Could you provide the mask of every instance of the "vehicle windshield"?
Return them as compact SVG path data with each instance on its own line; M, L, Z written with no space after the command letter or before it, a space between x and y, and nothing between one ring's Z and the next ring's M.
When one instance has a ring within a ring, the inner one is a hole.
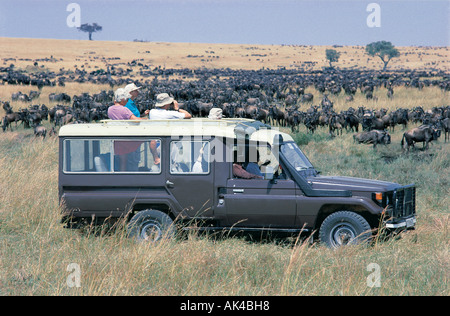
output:
M281 147L281 153L283 154L287 161L289 163L298 171L309 170L314 168L307 158L297 145L293 142L287 142L289 143L282 144Z

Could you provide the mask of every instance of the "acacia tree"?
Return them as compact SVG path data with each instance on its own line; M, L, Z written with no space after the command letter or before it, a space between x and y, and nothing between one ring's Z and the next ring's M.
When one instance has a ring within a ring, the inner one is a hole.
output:
M102 30L102 26L101 26L96 23L90 24L86 23L81 25L77 29L80 31L87 32L89 35L89 40L92 40L92 33L101 31Z
M333 62L338 62L338 61L340 57L340 53L333 49L326 49L326 57L329 62L330 68L333 68L332 63Z
M366 53L368 53L371 57L377 56L382 60L384 64L383 71L387 69L386 68L389 62L392 58L397 57L400 55L399 51L393 46L391 42L383 41L377 41L379 42L374 42L367 45L366 48Z

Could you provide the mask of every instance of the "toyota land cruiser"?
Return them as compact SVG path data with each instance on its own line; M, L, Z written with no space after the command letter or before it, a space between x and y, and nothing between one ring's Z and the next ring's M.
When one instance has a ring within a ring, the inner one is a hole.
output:
M193 119L189 120L116 121L105 120L94 124L64 125L59 131L59 196L63 211L63 221L72 226L83 221L125 218L129 235L139 240L156 240L175 236L175 222L195 221L202 224L198 229L211 230L266 231L293 233L316 233L320 240L331 248L346 244L366 242L380 225L388 230L413 229L416 222L415 199L415 186L357 178L321 176L290 136L260 122L246 119ZM250 162L257 163L262 176L251 179L237 178L232 172L237 163L243 167Z

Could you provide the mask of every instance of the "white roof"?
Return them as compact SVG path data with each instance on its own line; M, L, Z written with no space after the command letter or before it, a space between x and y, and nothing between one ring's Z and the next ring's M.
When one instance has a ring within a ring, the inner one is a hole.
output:
M236 138L235 129L236 125L240 123L251 123L256 121L248 119L226 119L216 120L200 118L193 119L149 120L103 120L98 123L80 124L70 124L62 126L59 131L59 136L62 137L72 136L83 137L87 136L92 137L101 137L122 136L126 137L159 136L171 136L179 138L181 136L213 136L231 138ZM260 141L272 143L274 135L281 134L285 141L293 141L290 135L283 133L272 127L271 129L262 128L251 134L250 140Z

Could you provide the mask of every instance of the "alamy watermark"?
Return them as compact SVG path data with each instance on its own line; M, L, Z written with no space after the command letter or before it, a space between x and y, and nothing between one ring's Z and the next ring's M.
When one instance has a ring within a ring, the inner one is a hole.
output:
M73 287L80 288L81 286L81 269L79 264L75 263L71 263L67 266L66 271L71 273L67 276L66 283L69 288L75 288Z
M381 287L381 270L380 266L376 263L370 263L369 265L368 263L366 270L371 273L367 276L366 281L367 286L372 288L377 287Z
M377 27L377 28L381 27L381 6L377 3L371 3L367 5L366 10L367 12L371 12L367 17L366 22L367 26L371 28Z
M73 27L80 27L81 23L81 8L79 4L75 3L71 3L67 5L66 10L67 12L71 12L67 17L66 22L67 26L72 28Z

